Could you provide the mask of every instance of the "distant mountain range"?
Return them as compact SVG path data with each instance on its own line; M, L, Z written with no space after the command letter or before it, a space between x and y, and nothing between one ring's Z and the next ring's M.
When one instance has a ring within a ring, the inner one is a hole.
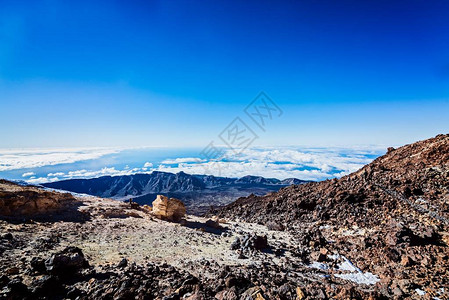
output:
M225 205L237 199L251 194L264 195L269 192L277 191L281 188L289 185L306 183L307 181L291 178L280 180L273 178L266 178L258 176L247 176L240 178L230 178L207 175L192 175L181 172L175 174L155 171L149 174L139 174L119 176L106 176L90 179L72 179L43 184L45 187L92 195L105 198L111 198L119 200L126 200L131 198L141 204L149 204L155 199L157 194L162 194L171 197L175 197L183 201L186 205L189 213L201 213L207 210L210 206Z

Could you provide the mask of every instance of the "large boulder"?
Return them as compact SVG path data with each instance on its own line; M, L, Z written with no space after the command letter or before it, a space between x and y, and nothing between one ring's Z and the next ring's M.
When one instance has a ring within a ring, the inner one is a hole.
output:
M44 263L46 270L49 274L63 276L67 276L76 273L82 269L89 266L88 262L85 258L83 253L81 249L77 247L70 246L59 252L54 254L46 260Z
M186 210L185 206L183 202L177 199L173 198L169 198L165 196L161 195L157 195L157 198L153 202L152 214L157 217L165 220L174 221L178 221L182 219L186 214Z

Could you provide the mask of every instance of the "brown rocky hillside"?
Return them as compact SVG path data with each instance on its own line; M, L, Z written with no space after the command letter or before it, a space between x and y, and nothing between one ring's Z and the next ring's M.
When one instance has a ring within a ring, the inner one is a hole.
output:
M426 286L431 290L443 290L449 292L447 284L449 280L448 250L449 188L449 135L446 134L395 149L389 147L388 152L360 170L342 178L287 187L277 192L260 197L252 196L241 198L220 210L219 215L226 218L235 218L248 222L255 222L272 226L283 227L299 236L303 236L305 232L312 232L323 239L312 247L316 250L329 251L337 251L349 258L361 269L368 270L380 276L381 280L377 285L384 296L394 296L398 297L411 296L416 288Z

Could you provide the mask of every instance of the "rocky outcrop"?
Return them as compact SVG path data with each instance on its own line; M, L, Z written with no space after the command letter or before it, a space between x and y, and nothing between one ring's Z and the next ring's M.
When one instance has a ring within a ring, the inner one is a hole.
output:
M153 201L152 214L157 217L165 220L174 221L180 221L184 217L186 213L186 209L184 203L178 199L172 198L167 197L162 195L158 195L155 201Z
M20 217L24 216L27 217L38 215L42 215L58 211L65 208L74 202L75 200L71 194L65 193L55 193L32 187L24 187L5 180L0 180L0 216L15 217Z
M32 269L38 272L48 274L65 277L70 276L89 266L89 265L83 254L82 250L76 247L68 247L63 250L52 255L45 261L34 257L31 261L31 265Z

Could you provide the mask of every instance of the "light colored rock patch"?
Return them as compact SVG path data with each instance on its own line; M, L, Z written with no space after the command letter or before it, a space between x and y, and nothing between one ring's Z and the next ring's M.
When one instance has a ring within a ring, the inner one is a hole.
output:
M177 199L173 198L169 198L165 196L161 195L157 195L157 197L152 203L152 213L153 215L165 220L178 221L182 219L186 215L186 210L185 206L183 202Z

